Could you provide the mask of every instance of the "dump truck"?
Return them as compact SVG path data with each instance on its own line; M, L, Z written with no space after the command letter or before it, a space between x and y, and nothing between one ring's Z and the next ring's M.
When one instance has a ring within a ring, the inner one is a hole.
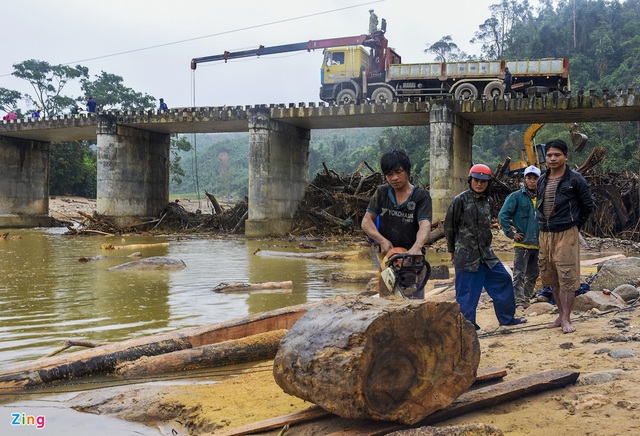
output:
M424 97L447 96L457 99L476 99L483 94L489 98L502 98L505 92L504 69L508 67L512 75L512 91L531 94L556 91L565 92L570 88L568 58L558 58L522 60L481 60L448 62L402 63L401 56L390 47L386 36L386 20L382 19L381 28L370 34L310 41L269 47L261 46L257 48L235 52L225 51L221 54L191 59L191 67L194 71L201 62L226 61L239 58L305 50L309 51L322 49L324 53L321 74L320 99L328 103L351 104L367 101L386 103L396 100L403 101Z

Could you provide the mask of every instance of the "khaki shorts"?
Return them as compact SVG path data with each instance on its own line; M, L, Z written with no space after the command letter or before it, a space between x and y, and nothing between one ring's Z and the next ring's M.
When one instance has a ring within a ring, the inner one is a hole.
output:
M580 256L579 233L577 225L567 230L559 233L544 232L540 232L540 241L539 262L541 279L543 287L557 287L564 292L574 292L580 289Z

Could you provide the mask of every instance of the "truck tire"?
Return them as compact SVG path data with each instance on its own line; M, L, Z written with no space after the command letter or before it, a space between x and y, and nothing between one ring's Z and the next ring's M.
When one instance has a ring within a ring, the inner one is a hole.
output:
M496 81L493 82L491 82L485 87L484 92L487 98L492 100L496 97L499 99L503 98L505 86L503 83Z
M469 83L464 83L455 88L454 96L456 100L463 100L472 99L474 100L478 98L478 90L473 84Z
M354 104L356 101L356 94L354 90L350 89L343 89L338 92L338 93L336 97L336 102L339 104Z
M374 90L371 96L372 99L375 104L380 104L391 103L393 100L393 92L387 88L382 87Z

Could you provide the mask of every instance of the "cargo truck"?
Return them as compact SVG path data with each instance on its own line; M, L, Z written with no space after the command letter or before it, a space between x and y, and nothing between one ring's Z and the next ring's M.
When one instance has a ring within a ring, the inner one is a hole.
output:
M225 51L221 54L191 59L191 67L194 71L199 63L273 54L304 50L324 49L324 55L321 71L320 99L328 103L351 104L366 101L381 103L410 100L419 97L448 96L457 99L476 99L483 95L489 98L501 98L505 95L504 70L508 67L512 75L511 91L527 94L537 94L556 91L566 92L570 89L568 58L552 58L524 60L481 60L448 62L402 63L401 56L388 46L388 41L385 36L387 22L383 19L380 29L371 34L310 41L270 47L261 46L256 49L234 52Z

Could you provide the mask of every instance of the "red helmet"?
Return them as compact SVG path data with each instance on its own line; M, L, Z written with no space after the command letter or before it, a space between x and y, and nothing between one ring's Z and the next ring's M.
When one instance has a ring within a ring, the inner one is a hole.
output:
M492 175L491 170L487 165L481 164L476 164L471 167L469 173L469 177L481 180L490 180Z

